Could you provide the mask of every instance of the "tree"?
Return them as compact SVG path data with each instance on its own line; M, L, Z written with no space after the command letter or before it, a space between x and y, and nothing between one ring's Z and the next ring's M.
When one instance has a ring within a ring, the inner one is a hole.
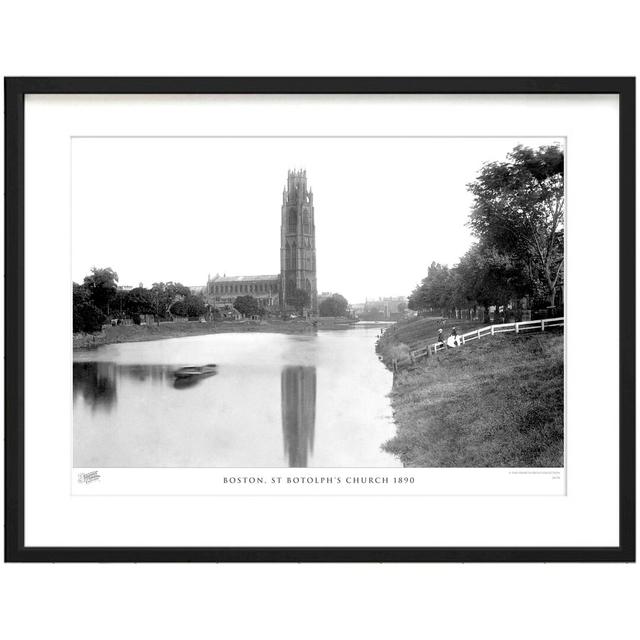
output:
M454 297L463 304L472 305L478 303L486 307L493 304L506 306L512 298L520 298L534 293L525 266L517 256L512 256L501 253L495 249L479 243L472 246L462 258L455 269L458 289Z
M110 268L100 268L92 267L91 274L84 278L84 285L89 292L92 303L109 316L111 302L116 298L117 290L118 274Z
M73 332L84 332L88 333L93 332L100 331L105 320L106 316L91 301L91 294L88 288L73 282Z
M175 315L186 317L198 317L204 315L206 308L203 298L199 296L188 294L171 305L170 310Z
M295 308L300 315L304 315L304 309L309 306L310 300L310 296L308 292L303 289L297 288L287 294L286 300L286 304L287 304Z
M556 290L563 277L564 253L564 154L558 146L543 146L536 150L518 145L507 157L507 162L496 162L485 164L475 181L469 184L468 188L475 198L469 224L475 234L487 247L491 247L499 254L518 259L528 266L531 280L540 280L544 286L549 306L555 306Z
M411 310L422 311L432 308L439 309L443 315L452 307L454 301L453 297L454 289L454 277L448 266L433 262L428 268L427 277L423 279L421 283L410 296L408 305Z
M262 309L257 299L250 295L246 295L244 296L240 296L236 298L233 306L241 314L246 317L257 315L262 315Z
M154 297L151 291L143 287L137 287L126 293L123 300L123 308L129 316L133 317L134 321L139 320L140 314L153 314L155 311Z
M345 297L339 294L333 294L332 296L322 301L318 307L319 315L323 317L333 317L346 316L349 304Z
M185 298L190 295L190 290L185 286L180 283L168 282L157 282L152 284L151 293L155 314L161 317L165 317L170 314L170 310L173 304Z
M189 295L185 300L186 304L187 314L190 317L200 317L206 313L206 306L203 297L199 295Z

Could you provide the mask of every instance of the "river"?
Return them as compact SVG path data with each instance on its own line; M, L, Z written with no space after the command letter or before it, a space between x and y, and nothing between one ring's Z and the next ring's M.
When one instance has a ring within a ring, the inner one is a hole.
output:
M74 403L74 467L399 467L399 459L381 450L381 445L395 434L389 398L393 378L375 355L374 345L379 327L364 327L306 335L255 333L225 333L146 342L103 345L94 350L74 352L73 377ZM217 374L184 383L173 376L178 367L217 363Z

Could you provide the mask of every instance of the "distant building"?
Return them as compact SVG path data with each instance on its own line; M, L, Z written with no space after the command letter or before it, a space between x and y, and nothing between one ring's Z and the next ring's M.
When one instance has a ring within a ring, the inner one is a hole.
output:
M208 278L207 283L198 292L203 294L209 303L216 307L232 304L237 296L250 295L256 298L266 307L281 311L295 311L286 302L290 293L296 289L302 289L308 292L310 300L309 308L312 315L317 315L318 302L316 268L315 228L313 194L307 187L306 171L288 171L287 185L283 191L281 213L280 274L269 275L235 276L217 275L213 278ZM190 287L194 293L198 287Z
M203 288L207 294L207 298L217 306L221 306L233 303L238 296L250 295L258 299L264 307L279 307L281 278L277 275L237 276L230 277L217 275L213 278L208 280L207 285Z
M403 317L407 308L408 299L404 296L397 296L395 297L382 297L375 300L367 300L363 305L362 303L352 305L353 311L363 319L378 320L394 320Z

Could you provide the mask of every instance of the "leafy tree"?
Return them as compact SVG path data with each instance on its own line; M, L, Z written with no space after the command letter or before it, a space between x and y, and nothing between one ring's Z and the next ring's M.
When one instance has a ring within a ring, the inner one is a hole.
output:
M91 293L87 287L73 282L73 332L84 332L88 333L93 332L100 331L107 317L91 302Z
M116 297L117 291L118 274L110 268L100 268L92 267L91 274L84 278L84 285L89 292L92 303L102 311L108 315L110 312L110 305Z
M548 146L535 149L518 146L507 156L507 162L496 162L485 164L474 182L469 184L468 188L475 198L469 224L475 234L486 246L491 247L499 254L516 258L529 267L531 280L540 279L545 289L549 306L555 306L556 288L562 282L564 259L564 158L562 150L556 146Z
M526 271L526 266L516 257L503 254L492 248L476 243L462 258L455 269L457 278L458 290L455 297L461 306L473 306L477 303L487 307L493 304L506 306L510 300L532 294L531 282Z
M439 309L444 314L453 305L454 299L453 295L455 290L454 281L454 275L447 265L442 265L439 263L433 262L428 268L427 276L410 296L408 305L410 309L419 311L434 308Z
M322 301L318 307L319 315L323 317L332 317L347 316L348 302L341 294L333 294L332 296Z
M286 304L287 304L295 308L299 314L303 316L305 307L308 307L310 303L310 294L303 289L297 288L287 294L286 300Z
M189 294L177 301L170 307L170 311L176 315L187 317L198 317L202 315L206 312L206 307L203 298L200 296Z
M244 316L247 317L257 315L262 315L262 309L257 299L249 294L244 296L240 296L236 298L233 305L236 310Z
M137 287L126 293L123 302L123 308L126 310L127 314L133 317L135 322L136 318L141 314L151 314L155 312L154 296L151 291L143 287Z
M198 317L204 315L206 312L206 305L202 296L198 295L191 295L186 298L187 313L191 317Z
M161 317L166 317L170 314L170 310L173 304L184 299L190 295L190 290L185 286L180 283L168 282L157 282L152 284L151 295L155 314Z

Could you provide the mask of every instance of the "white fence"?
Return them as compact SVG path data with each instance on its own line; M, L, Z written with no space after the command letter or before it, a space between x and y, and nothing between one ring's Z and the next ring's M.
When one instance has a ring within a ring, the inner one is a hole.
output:
M481 328L458 336L458 342L460 346L484 336L513 332L518 334L536 330L545 331L545 329L564 326L564 317L559 318L554 318L493 325ZM423 346L411 351L411 360L415 360L447 348L445 344L438 342Z

